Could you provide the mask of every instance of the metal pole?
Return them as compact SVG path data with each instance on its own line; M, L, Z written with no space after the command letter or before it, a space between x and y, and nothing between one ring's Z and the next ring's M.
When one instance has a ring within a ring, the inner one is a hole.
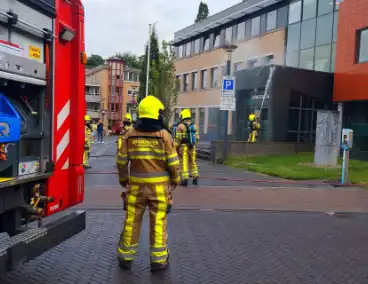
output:
M150 59L151 41L151 28L152 24L149 24L149 33L148 46L147 59L146 76L146 89L145 95L147 98L148 94L149 81L150 63Z
M223 163L225 163L227 157L228 141L228 120L229 114L227 110L225 112L225 131L224 135L223 152ZM226 62L226 75L229 76L230 76L231 72L231 53L229 52L227 61Z

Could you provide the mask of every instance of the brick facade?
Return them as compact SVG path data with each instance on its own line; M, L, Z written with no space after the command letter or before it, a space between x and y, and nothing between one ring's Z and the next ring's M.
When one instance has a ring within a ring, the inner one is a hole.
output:
M334 87L334 101L341 101L364 100L368 100L368 63L357 64L356 61L358 49L357 48L357 41L358 31L362 29L368 28L368 0L345 0L340 6L339 16L337 45L336 54L335 80Z

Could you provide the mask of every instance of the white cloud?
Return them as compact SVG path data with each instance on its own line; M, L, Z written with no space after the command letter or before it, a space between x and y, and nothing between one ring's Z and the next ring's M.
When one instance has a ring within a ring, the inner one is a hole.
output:
M174 32L193 24L196 16L200 0L174 0L170 1L164 0L82 0L85 8L85 24L86 50L88 54L94 53L104 56L110 56L117 52L131 52L138 55L142 54L144 50L144 46L148 37L148 24L157 21L156 30L160 41L173 39ZM211 16L212 15L237 3L241 2L241 0L207 0Z

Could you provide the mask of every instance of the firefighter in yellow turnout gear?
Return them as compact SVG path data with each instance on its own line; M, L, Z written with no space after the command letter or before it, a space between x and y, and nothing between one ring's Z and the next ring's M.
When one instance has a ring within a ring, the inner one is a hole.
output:
M123 126L120 134L119 134L117 143L118 145L118 151L121 147L124 135L132 128L132 116L128 113L127 113L124 118L123 122Z
M145 208L149 207L150 229L150 249L151 271L153 272L164 269L168 266L169 254L167 243L167 215L171 209L171 193L180 181L180 167L178 155L175 149L173 140L163 123L163 114L164 106L155 96L148 96L140 102L138 109L139 119L132 129L125 135L118 153L117 164L120 184L128 190L122 194L125 204L126 214L124 227L118 247L118 256L119 266L124 269L129 269L137 251L141 224ZM130 171L128 166L130 161Z
M196 145L199 140L199 136L197 128L195 124L191 123L191 113L189 109L184 109L180 114L180 122L178 126L177 126L175 138L176 146L181 151L182 159L182 169L181 173L182 177L182 185L188 186L189 174L189 166L190 168L190 172L193 179L193 184L197 186L199 175L198 168L196 162Z
M86 114L84 118L85 122L85 136L84 145L83 160L83 164L84 168L91 168L89 165L89 159L91 148L91 138L92 128L90 122L91 124L91 118L87 115Z
M249 133L248 142L256 142L256 140L259 134L260 126L260 125L255 114L253 114L253 113L249 115L248 120L248 125Z

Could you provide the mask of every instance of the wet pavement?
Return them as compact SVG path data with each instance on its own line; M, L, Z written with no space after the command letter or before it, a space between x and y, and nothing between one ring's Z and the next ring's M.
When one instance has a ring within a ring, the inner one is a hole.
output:
M106 173L116 171L113 156L91 158L92 171L104 171L104 174L86 174L86 202L80 206L87 210L87 227L85 231L11 273L0 279L0 284L112 284L116 283L133 284L165 283L180 284L274 284L333 284L368 283L368 272L366 268L368 261L368 217L365 213L349 215L304 212L221 210L221 205L228 208L230 204L236 204L233 209L241 209L241 199L245 204L247 199L254 203L255 208L260 207L256 199L252 199L252 190L263 192L262 200L272 199L271 192L281 195L284 193L271 188L255 189L240 182L222 183L214 179L202 180L199 187L192 186L188 189L178 188L174 196L174 210L169 216L170 269L162 273L152 275L149 269L148 216L145 216L142 228L141 244L131 272L123 271L117 266L116 248L122 227L124 216L118 195L121 190L118 185L116 175ZM93 146L92 155L114 155L116 142L108 137L106 144ZM201 161L200 169L214 176L220 176L224 168L213 166ZM284 200L286 207L288 202L295 203L289 197ZM192 204L192 210L179 205ZM348 198L342 198L339 202L350 202ZM109 204L113 206L109 209L101 210ZM313 197L306 202L313 203Z

